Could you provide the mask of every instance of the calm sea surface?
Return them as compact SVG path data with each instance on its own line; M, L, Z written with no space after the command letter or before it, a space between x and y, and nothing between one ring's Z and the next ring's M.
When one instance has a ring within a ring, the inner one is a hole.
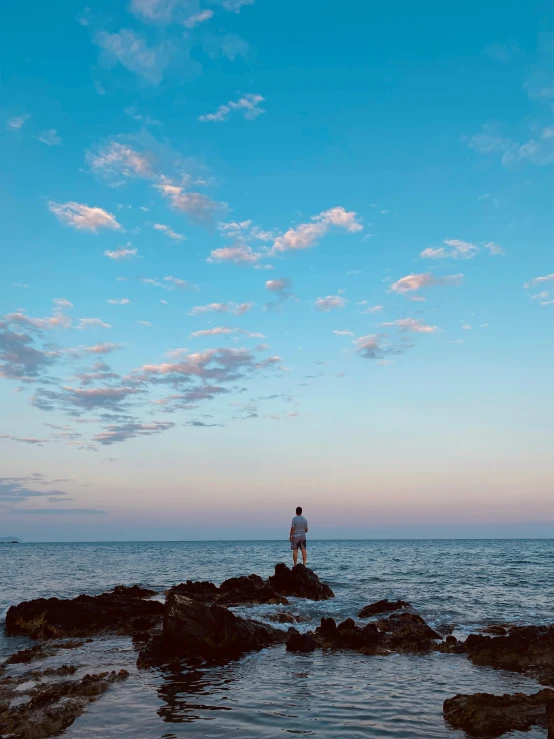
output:
M538 687L534 681L512 673L474 667L461 655L367 657L351 653L316 653L305 656L288 654L281 645L221 666L174 673L135 669L136 653L129 638L105 638L32 666L56 665L69 661L79 666L79 673L125 668L132 673L129 680L108 692L64 734L73 739L116 737L138 739L186 737L240 737L246 739L281 737L289 733L329 739L388 737L403 739L465 736L443 724L442 700L460 692L534 692ZM287 609L313 618L304 628L314 628L323 614L340 619L355 615L362 606L381 598L406 598L431 625L455 624L458 637L494 622L554 623L554 540L464 541L310 541L309 564L334 590L337 598L320 604L296 600ZM0 619L10 604L42 596L72 597L81 593L97 594L120 584L140 584L161 590L187 579L208 579L218 583L230 576L255 572L267 577L276 563L290 558L287 542L44 544L0 545ZM6 637L0 632L0 659L29 643L26 639ZM273 605L236 609L258 619L279 609ZM539 729L523 734L515 732L509 736L533 739L547 735Z

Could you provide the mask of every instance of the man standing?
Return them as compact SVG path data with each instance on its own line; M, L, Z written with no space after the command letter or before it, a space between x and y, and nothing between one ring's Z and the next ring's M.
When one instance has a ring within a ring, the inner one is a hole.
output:
M293 552L293 561L295 566L297 564L298 554L298 548L302 551L303 564L306 565L307 560L306 537L308 530L308 523L305 517L302 516L302 507L296 507L296 515L292 520L289 539L291 543L291 548Z

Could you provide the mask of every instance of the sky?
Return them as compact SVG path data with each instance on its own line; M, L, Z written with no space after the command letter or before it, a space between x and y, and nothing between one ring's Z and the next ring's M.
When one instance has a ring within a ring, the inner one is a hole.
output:
M553 316L554 20L550 4L470 0L455 6L434 1L386 3L273 0L145 0L11 4L0 37L0 534L31 541L286 539L295 506L303 505L313 538L554 536Z

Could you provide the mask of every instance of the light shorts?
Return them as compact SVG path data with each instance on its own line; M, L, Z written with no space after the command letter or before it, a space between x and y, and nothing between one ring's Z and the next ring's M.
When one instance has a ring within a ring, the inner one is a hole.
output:
M297 535L293 535L291 541L291 550L295 551L299 549L306 550L307 546L306 538L305 534L299 534Z

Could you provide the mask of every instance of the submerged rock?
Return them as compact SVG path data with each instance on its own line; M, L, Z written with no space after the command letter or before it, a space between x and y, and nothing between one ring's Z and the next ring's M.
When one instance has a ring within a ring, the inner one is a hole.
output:
M358 615L359 618L366 618L374 615L406 609L411 607L411 604L402 600L391 601L386 599L383 599L362 608Z
M479 693L472 695L458 695L445 701L443 707L444 718L454 729L462 729L472 737L498 737L509 731L529 731L532 726L547 727L550 716L554 708L554 691L546 688L532 695L520 693L498 696L485 693ZM554 737L554 733L549 730L549 737Z
M533 626L513 627L506 636L486 636L478 634L470 634L464 644L470 660L475 664L489 666L497 668L530 673L537 677L543 684L554 685L554 625L549 626Z
M139 665L144 666L171 663L187 657L198 657L214 659L236 657L246 652L261 649L272 644L284 641L285 635L282 631L255 621L240 618L226 608L216 605L210 606L200 603L196 600L174 592L169 595L166 602L162 635L154 638L139 654Z
M280 563L275 566L275 574L268 579L269 585L278 593L286 596L299 597L317 601L326 600L334 597L334 593L328 585L322 582L316 574L310 569L301 564L297 564L291 570L285 563Z
M81 595L74 599L42 598L20 603L9 608L6 617L6 631L10 634L25 634L37 639L59 638L69 636L83 636L110 631L120 633L131 634L138 629L150 628L160 621L163 613L163 604L156 601L146 600L134 594L133 588L125 588L123 592L116 587L115 591L95 596Z
M49 642L41 643L19 651L9 656L4 664L24 664L51 656L55 655L60 649L72 649L80 647L87 642L92 641L90 638L86 640L69 640L61 642Z
M34 686L25 690L17 690L17 695L29 695L30 701L10 708L10 702L16 694L16 690L24 681L40 679L47 675L57 677L73 673L75 668L65 665L60 668L24 674L18 678L6 678L0 682L0 729L2 736L15 737L22 739L45 739L56 735L68 728L86 709L89 703L95 700L115 682L128 678L128 672L124 671L89 675L77 681L60 681L45 684L41 682Z

